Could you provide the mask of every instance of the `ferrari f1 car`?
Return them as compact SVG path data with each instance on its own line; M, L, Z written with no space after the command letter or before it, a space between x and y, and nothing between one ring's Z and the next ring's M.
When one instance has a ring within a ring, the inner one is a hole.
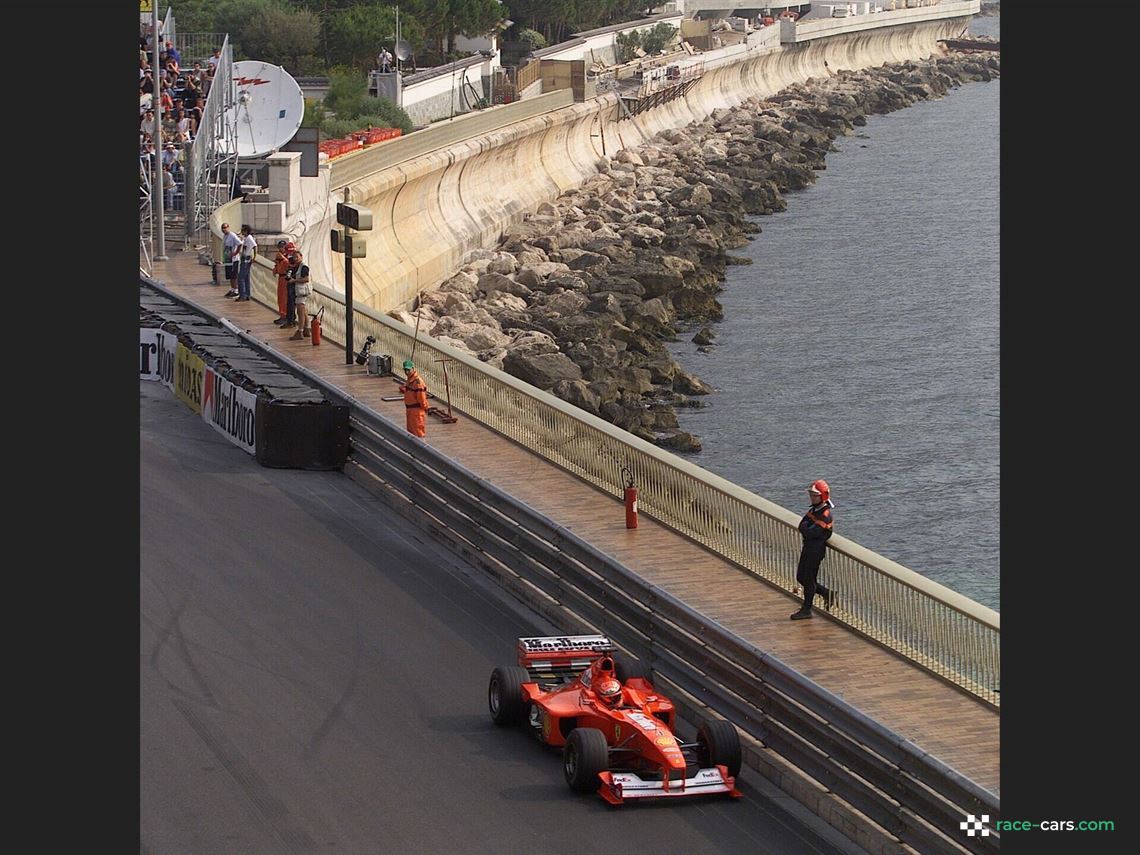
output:
M741 746L735 726L724 720L708 720L700 726L694 743L682 742L675 734L676 711L672 702L656 690L639 663L619 655L605 635L519 638L517 647L518 665L496 667L489 678L488 701L491 716L496 725L525 725L543 744L561 749L565 780L573 791L585 793L595 791L611 804L620 805L627 799L693 796L719 793L740 797L734 781L741 768Z

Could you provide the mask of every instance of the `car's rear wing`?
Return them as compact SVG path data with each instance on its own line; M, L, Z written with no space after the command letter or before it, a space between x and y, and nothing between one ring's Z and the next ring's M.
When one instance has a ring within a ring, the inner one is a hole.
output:
M605 635L580 635L574 636L532 637L518 639L518 664L526 669L537 682L561 682L574 677L584 670L600 655L613 652L614 646Z

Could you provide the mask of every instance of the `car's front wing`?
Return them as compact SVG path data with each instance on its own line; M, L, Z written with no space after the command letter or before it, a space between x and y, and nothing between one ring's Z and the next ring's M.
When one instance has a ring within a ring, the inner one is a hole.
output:
M680 781L670 781L646 780L633 773L604 771L598 774L601 781L598 792L609 804L620 805L627 799L696 796L722 793L736 798L743 794L736 789L734 777L728 775L726 766L717 766L698 770L694 776Z

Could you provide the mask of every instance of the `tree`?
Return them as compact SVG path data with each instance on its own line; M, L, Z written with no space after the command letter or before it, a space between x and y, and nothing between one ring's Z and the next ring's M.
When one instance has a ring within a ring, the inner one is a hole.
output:
M409 4L413 16L422 25L428 41L434 44L439 53L444 53L455 54L455 36L479 37L488 34L507 18L508 9L497 0L413 0Z
M546 40L541 33L529 28L524 28L519 31L517 35L517 40L523 44L531 51L538 50L547 46Z
M390 7L372 4L356 6L331 17L326 26L329 59L336 65L345 65L365 72L375 66L375 59L382 45L391 46L394 41L395 29L395 11Z
M215 11L216 3L212 0L180 0L174 8L174 15L178 33L215 33L214 26ZM159 3L159 18L160 22L165 19L166 9L171 4Z
M642 40L641 45L647 54L655 54L659 52L672 42L678 31L671 24L664 22L659 22L651 29L642 32Z
M308 9L296 8L284 0L223 0L218 5L215 18L215 31L229 33L234 47L234 60L255 59L281 65L294 74L303 58L313 55L317 51L320 29L318 17Z

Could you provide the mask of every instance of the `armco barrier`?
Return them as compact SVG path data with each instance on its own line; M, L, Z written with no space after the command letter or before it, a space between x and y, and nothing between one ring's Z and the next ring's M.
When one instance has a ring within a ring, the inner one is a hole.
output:
M448 543L464 557L493 574L497 582L566 630L603 631L665 678L734 723L745 735L785 758L855 808L839 829L851 835L849 824L873 820L876 835L886 833L919 851L997 853L1001 836L966 838L957 825L966 814L999 814L999 798L853 708L849 704L635 574L576 535L476 475L285 356L271 352L271 357L323 390L326 396L350 409L353 443L344 472L400 509L410 503L417 511L406 516ZM263 347L256 339L242 334L252 347ZM825 815L819 803L808 805Z

